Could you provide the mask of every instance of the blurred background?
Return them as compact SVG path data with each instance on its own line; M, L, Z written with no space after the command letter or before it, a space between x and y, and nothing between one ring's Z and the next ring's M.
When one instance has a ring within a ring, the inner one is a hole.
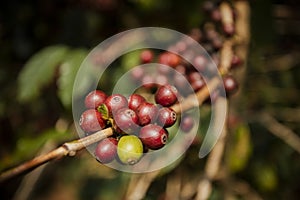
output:
M149 26L170 28L183 33L189 33L191 29L201 26L207 18L203 9L203 1L199 0L184 1L174 0L157 1L153 0L45 0L41 1L29 0L11 0L0 2L0 85L0 171L10 168L39 154L53 149L63 143L78 137L74 128L71 108L72 84L78 68L89 51L105 39L118 33L133 28ZM229 123L230 136L222 164L227 170L227 178L213 181L213 189L210 199L223 199L226 193L232 193L232 199L250 199L246 192L255 193L263 199L298 199L300 195L300 152L288 145L285 140L276 136L276 131L279 123L282 131L292 132L295 140L299 140L300 126L300 12L300 3L296 0L268 0L262 1L254 0L250 2L251 12L251 35L248 59L238 95L232 97L234 103L230 104ZM27 182L22 181L23 175L0 185L0 199L41 199L45 200L92 199L123 199L131 174L122 173L101 165L86 151L82 151L73 158L65 158L47 164L35 171L33 175L27 177ZM182 160L160 174L152 183L144 199L165 199L165 195L170 178L183 174L187 177L200 177L207 159L199 160L197 155L199 146L193 145ZM243 193L235 192L236 187L247 191ZM72 68L59 67L67 63ZM104 85L104 90L109 90L109 85ZM27 67L32 70L23 70Z

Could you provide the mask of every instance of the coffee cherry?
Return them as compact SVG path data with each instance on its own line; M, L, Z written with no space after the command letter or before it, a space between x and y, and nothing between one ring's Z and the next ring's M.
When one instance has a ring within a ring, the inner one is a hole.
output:
M133 165L137 163L139 161L143 154L143 145L140 139L137 137L133 135L127 135L121 137L118 143L117 149L117 153L120 161L125 164Z
M223 82L225 89L225 90L228 94L232 94L236 92L238 88L238 84L236 80L232 77L234 76L228 75L224 77L223 78Z
M116 157L117 155L117 146L118 142L117 139L113 138L109 137L111 138L106 138L100 141L96 147L95 151L94 155L95 153L96 158L99 162L104 164L112 162Z
M178 93L177 89L173 86L168 84L169 85L160 86L155 94L155 99L156 103L157 103L165 107L168 107L174 104L177 100Z
M140 138L144 145L150 149L155 150L162 148L167 142L168 138L168 132L162 127L157 125L151 124L149 124L141 128L139 135Z
M97 90L95 90L91 92L85 97L85 104L86 108L91 109L96 109L106 100L107 96L103 91Z
M115 113L119 110L123 108L128 107L128 103L127 98L120 94L114 94L108 97L107 98L104 103L106 106L110 114L110 115Z
M204 57L206 56L200 55L199 55L194 58L194 62L193 64L196 69L200 72L204 72L206 68L207 62L208 62L206 58Z
M195 122L194 121L192 116L185 114L187 115L183 115L182 120L181 118L180 129L184 132L189 132L193 127Z
M79 124L81 128L84 132L89 133L98 131L106 127L105 121L102 117L100 113L94 109L89 109L82 113L81 118L80 116Z
M135 67L137 68L133 68L130 72L131 77L134 82L139 83L145 74L145 72L144 68L140 67Z
M175 111L172 109L167 107L164 107L160 108L158 112L157 123L165 128L171 127L175 123L177 119L177 115Z
M231 65L231 69L233 69L239 67L242 63L242 62L241 58L236 55L234 55L232 56Z
M114 116L114 120L117 126L117 132L122 133L122 132L125 133L129 134L130 133L134 133L138 128L139 119L136 113L132 110L128 108L122 108L121 110L117 111L115 115Z
M138 108L136 112L138 116L139 120L139 124L142 126L144 126L153 122L156 120L158 111L158 107L155 105L151 103L147 102L143 102Z
M180 57L176 54L169 52L165 52L161 54L160 53L159 59L159 63L173 67L178 66L176 65L180 64Z
M128 107L133 110L136 111L139 106L144 102L146 101L144 97L138 94L133 94L129 96L128 101Z
M143 76L141 81L142 85L145 89L151 89L155 87L155 78L149 74L147 74Z
M154 56L152 51L150 50L145 50L141 52L140 57L142 63L150 63L153 59Z

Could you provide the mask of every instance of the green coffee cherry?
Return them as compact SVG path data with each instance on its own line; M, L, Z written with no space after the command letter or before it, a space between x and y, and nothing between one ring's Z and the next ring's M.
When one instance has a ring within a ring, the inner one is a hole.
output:
M117 153L119 158L122 163L132 165L136 164L139 161L143 154L143 145L140 139L137 137L133 135L127 135L122 137L121 137L118 143L117 149Z

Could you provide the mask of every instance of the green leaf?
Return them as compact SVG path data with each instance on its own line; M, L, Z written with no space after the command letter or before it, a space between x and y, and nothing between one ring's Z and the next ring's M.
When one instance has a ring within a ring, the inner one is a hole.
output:
M19 75L18 80L18 97L19 101L23 102L27 102L35 98L40 94L41 88L47 84L51 81L55 74L56 67L62 62L68 50L67 46L60 45L56 45L58 46L53 46L47 47L43 49L31 57L25 65Z
M236 129L234 133L234 137L232 142L230 145L231 147L228 152L227 159L228 164L229 168L232 172L238 172L244 169L246 166L250 157L252 150L251 136L249 127L245 124L240 124Z
M77 72L86 56L87 56L88 52L86 49L77 49L68 53L66 58L64 62L60 65L59 70L59 76L57 84L58 86L58 95L61 101L66 108L70 108L72 101L72 96L73 86Z

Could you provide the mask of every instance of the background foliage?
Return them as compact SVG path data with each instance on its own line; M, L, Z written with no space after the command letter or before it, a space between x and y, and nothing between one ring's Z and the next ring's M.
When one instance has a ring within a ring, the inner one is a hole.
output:
M205 18L201 9L202 1L196 0L187 1L171 0L158 1L150 0L45 0L41 1L29 0L1 1L0 14L0 35L1 39L0 58L0 81L1 85L0 112L0 171L33 157L40 151L52 149L65 141L78 137L72 124L71 99L73 82L78 68L90 49L112 35L128 29L145 26L165 27L186 33L192 28L200 26ZM245 181L265 199L296 199L300 194L300 158L298 153L268 131L256 116L262 112L269 112L280 122L299 134L300 126L300 86L299 50L300 28L299 3L295 0L267 0L265 1L251 1L252 14L251 19L252 34L249 58L246 76L242 84L243 91L238 104L230 104L238 112L230 114L233 124L230 131L233 137L226 151L225 162L233 178ZM75 158L68 158L48 164L30 195L30 199L120 199L124 194L130 175L114 171L99 164L84 150ZM191 148L181 163L177 165L173 171L168 171L157 178L148 191L146 199L157 199L163 195L166 188L157 187L166 183L167 178L181 171L186 171L188 176L199 176L205 160L198 160L197 156L198 146ZM20 177L0 186L0 199L11 199L16 193L21 181ZM221 183L216 182L211 199L220 199L225 190ZM102 89L109 90L109 83ZM125 69L128 60L123 60Z

